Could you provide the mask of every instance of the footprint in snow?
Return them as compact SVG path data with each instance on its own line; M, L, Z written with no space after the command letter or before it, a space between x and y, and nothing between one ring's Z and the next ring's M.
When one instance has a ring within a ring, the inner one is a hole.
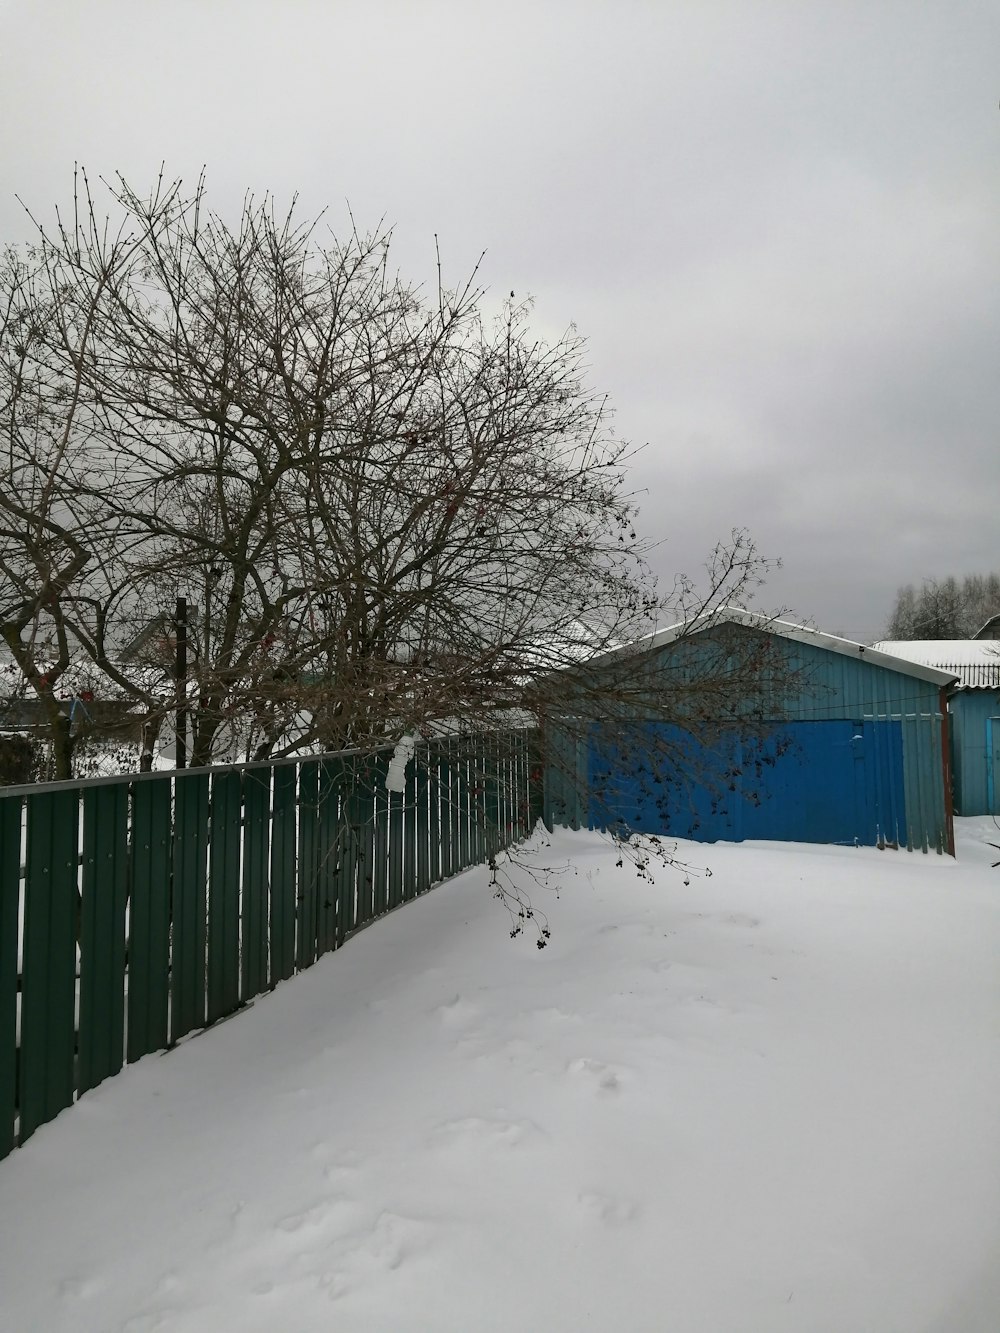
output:
M726 915L723 919L725 923L746 928L754 928L761 924L760 919L745 913L738 912Z
M570 1023L579 1023L583 1021L579 1012L562 1008L558 1006L549 1006L524 1012L519 1016L530 1023L555 1023L559 1024Z
M163 1333L175 1325L175 1317L178 1312L170 1308L158 1311L143 1312L128 1319L122 1327L122 1333Z
M105 1281L89 1276L75 1276L67 1278L60 1282L58 1287L59 1295L68 1300L86 1300L95 1297L105 1289L106 1285Z
M587 1080L601 1093L616 1093L622 1089L622 1072L597 1060L584 1057L571 1061L566 1071L573 1076Z
M338 1238L332 1253L325 1256L325 1269L318 1277L318 1284L333 1301L368 1283L383 1281L424 1248L427 1225L416 1220L390 1211L382 1211L373 1224Z
M513 1119L470 1116L445 1122L434 1130L430 1141L433 1146L447 1147L471 1145L490 1145L513 1148L544 1134L539 1126L528 1119Z
M349 1201L338 1198L325 1198L304 1209L296 1211L278 1220L275 1224L276 1230L289 1236L308 1230L313 1230L333 1222L336 1213L342 1213L343 1209L349 1206Z
M445 1026L450 1027L464 1026L477 1018L481 1012L477 1006L457 993L453 998L437 1007L434 1012Z
M595 1191L591 1191L578 1194L577 1202L581 1212L589 1219L609 1227L619 1227L629 1224L637 1218L639 1211L638 1205L633 1201Z

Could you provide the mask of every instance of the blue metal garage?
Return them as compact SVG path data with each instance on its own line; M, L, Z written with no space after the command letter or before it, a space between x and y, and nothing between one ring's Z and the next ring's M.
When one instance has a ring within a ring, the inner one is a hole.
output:
M593 720L589 727L553 726L547 781L548 818L564 823L670 835L704 841L758 839L892 846L953 852L945 691L955 676L787 621L728 608L706 623L675 625L622 652L652 692L678 690L678 660L717 642L721 631L730 643L742 636L767 636L772 659L784 662L781 697L771 698L771 713L743 727L732 717L670 722L637 715L632 722Z
M950 673L957 679L947 694L955 811L964 816L1000 813L1000 641L974 639L970 640L894 641L874 645L881 651Z

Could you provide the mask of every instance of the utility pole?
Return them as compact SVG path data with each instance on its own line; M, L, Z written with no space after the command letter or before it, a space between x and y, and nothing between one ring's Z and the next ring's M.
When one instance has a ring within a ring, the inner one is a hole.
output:
M176 769L184 769L187 765L187 694L186 690L188 611L186 598L178 595L175 608L176 654L175 670L176 740Z

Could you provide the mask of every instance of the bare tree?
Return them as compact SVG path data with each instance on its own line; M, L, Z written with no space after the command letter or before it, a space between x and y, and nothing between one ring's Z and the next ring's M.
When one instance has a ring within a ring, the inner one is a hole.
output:
M991 616L1000 613L1000 574L966 576L961 582L950 576L942 580L928 579L918 588L911 584L899 589L895 606L886 628L886 638L894 640L930 640L972 638Z
M8 249L0 269L0 416L7 450L0 466L0 634L21 676L21 686L37 700L46 721L55 777L70 777L75 733L68 691L79 687L82 660L89 662L89 678L103 680L107 663L101 660L105 638L117 629L121 606L129 601L129 552L142 535L114 499L121 486L118 459L109 451L95 370L106 356L106 312L122 288L129 289L140 256L139 237L124 224L116 230L97 219L85 178L75 190L71 220L57 215L54 241L40 228L38 242L21 253ZM156 712L163 700L111 670L111 688Z
M700 586L681 580L665 598L655 590L627 486L628 448L614 436L607 401L585 384L584 345L572 330L550 346L531 336L528 305L508 299L491 319L475 274L453 288L440 279L430 300L390 270L390 234L352 231L342 242L250 198L235 229L208 211L203 181L189 196L161 177L148 199L120 181L108 192L115 228L101 226L87 185L72 224L40 229L31 261L44 280L28 285L22 260L12 255L4 282L19 320L35 330L33 401L24 385L16 338L4 337L11 459L34 476L27 503L15 499L13 462L1 512L9 513L4 560L21 562L38 586L4 617L4 637L28 680L41 682L30 626L43 615L56 639L55 670L64 669L73 644L155 730L163 716L172 649L169 633L146 662L123 662L124 640L183 593L198 606L187 698L193 722L192 762L370 745L407 734L469 734L517 723L578 716L581 731L653 717L693 728L752 718L747 683L773 670L759 644L708 656L654 700L623 648L672 619L710 620L714 607L749 597L767 566L742 532L720 545ZM37 536L18 545L17 522L29 511Z

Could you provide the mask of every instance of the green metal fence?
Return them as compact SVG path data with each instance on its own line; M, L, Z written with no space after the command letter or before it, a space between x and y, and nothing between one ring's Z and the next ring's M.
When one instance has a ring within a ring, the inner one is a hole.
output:
M526 835L537 814L526 731L447 739L420 746L408 767L404 792L384 788L391 751L343 753L261 764L91 780L0 791L0 1158L88 1090L130 1063L224 1017L341 944L358 928Z

